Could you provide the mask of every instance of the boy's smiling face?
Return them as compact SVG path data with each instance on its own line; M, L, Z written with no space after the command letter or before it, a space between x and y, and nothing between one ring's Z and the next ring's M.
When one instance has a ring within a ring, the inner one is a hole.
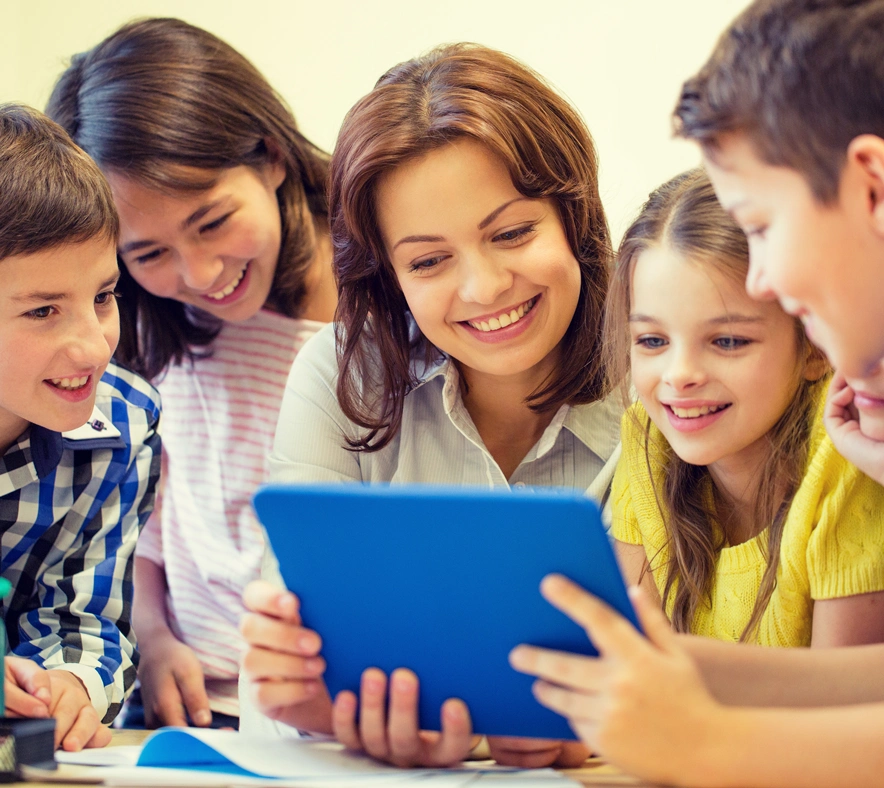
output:
M734 134L724 137L713 157L705 157L705 165L720 201L746 233L749 240L751 264L746 286L751 296L761 299L777 297L787 311L802 318L811 339L825 351L833 365L850 379L861 379L874 373L884 355L884 222L884 189L876 191L876 171L854 148L867 137L855 139L848 153L837 196L830 206L817 201L804 177L794 169L767 164L758 157L746 136ZM878 141L884 156L884 140L869 138L870 142Z
M8 257L0 261L3 283L0 293L0 453L4 452L32 422L56 431L72 430L86 423L92 412L98 380L104 372L119 339L119 317L114 290L119 274L114 243L104 238L47 249L33 254Z

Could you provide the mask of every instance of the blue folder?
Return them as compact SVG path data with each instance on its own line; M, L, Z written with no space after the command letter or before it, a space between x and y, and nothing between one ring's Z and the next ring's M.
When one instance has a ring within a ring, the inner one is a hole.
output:
M389 674L397 667L411 668L421 681L419 711L421 729L440 730L440 705L449 697L463 698L469 708L475 733L565 739L576 738L564 718L540 705L531 694L532 678L514 671L507 662L510 650L520 642L589 655L596 653L583 630L541 598L540 579L552 572L564 574L606 601L638 626L595 502L572 491L551 488L505 491L461 487L337 485L265 486L256 493L253 503L276 555L286 587L299 596L304 624L320 633L327 669L324 677L332 697L344 688L358 693L362 670L373 665Z

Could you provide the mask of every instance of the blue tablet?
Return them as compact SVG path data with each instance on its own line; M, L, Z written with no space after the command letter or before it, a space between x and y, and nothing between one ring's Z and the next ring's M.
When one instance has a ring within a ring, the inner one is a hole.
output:
M253 503L277 557L286 586L300 598L303 622L321 635L327 667L325 679L332 696L345 688L358 693L362 671L374 665L389 674L398 667L408 667L420 677L420 728L439 731L441 705L450 696L466 701L476 733L561 739L576 738L564 718L540 705L531 694L532 677L518 673L508 664L508 652L520 642L585 654L596 654L584 631L543 599L538 588L542 577L552 572L564 574L612 605L632 622L636 620L596 503L574 491L549 488L507 491L462 487L337 485L265 486L256 493Z

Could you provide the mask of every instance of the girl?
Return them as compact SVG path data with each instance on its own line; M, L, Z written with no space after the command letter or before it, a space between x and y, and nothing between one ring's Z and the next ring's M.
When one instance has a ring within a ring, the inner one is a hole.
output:
M810 345L799 322L774 302L753 302L744 290L749 250L745 235L722 210L706 175L699 170L680 175L653 193L622 242L609 296L606 326L614 376L628 365L639 402L628 411L622 425L623 456L613 485L613 533L630 582L641 582L661 601L676 631L777 646L844 645L884 639L884 607L870 608L869 593L884 601L884 561L868 544L884 536L880 513L884 504L884 491L836 452L821 423L827 366L820 352Z
M134 617L142 657L139 671L147 725L187 723L236 725L242 588L258 575L264 545L249 500L262 480L285 380L293 358L306 338L332 317L335 302L327 227L326 156L298 133L292 115L254 67L228 45L203 30L174 19L153 19L126 25L90 51L76 56L55 87L47 110L98 163L110 182L121 219L121 338L117 359L159 382L164 408L164 483L160 505L141 536L136 559Z
M332 160L330 201L340 302L337 325L322 330L296 360L285 396L270 464L275 481L422 482L489 486L564 485L605 497L615 459L619 406L608 397L599 346L609 253L608 231L598 192L596 156L589 134L576 112L534 73L501 52L462 44L444 48L391 69L345 118ZM272 718L313 731L334 731L345 744L399 764L455 762L470 749L469 717L462 703L450 701L442 708L442 737L417 734L415 708L418 678L404 670L392 674L390 717L384 712L387 678L377 670L365 672L358 727L355 696L343 692L333 707L321 683L322 663L318 634L299 627L295 597L258 582L247 590L247 605L256 613L243 622L249 648L243 669L258 709ZM497 758L527 765L580 762L587 750L572 743L497 740L490 743Z

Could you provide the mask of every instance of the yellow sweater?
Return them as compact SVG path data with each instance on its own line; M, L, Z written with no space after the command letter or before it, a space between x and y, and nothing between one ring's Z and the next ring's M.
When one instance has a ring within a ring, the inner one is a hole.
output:
M812 425L807 471L789 509L784 526L776 587L753 638L759 644L777 646L806 646L810 644L814 600L837 598L884 590L884 490L838 454L823 428L821 400ZM652 488L663 489L665 438L652 425L649 457L651 481L645 455L647 414L639 402L625 414L621 427L623 454L612 485L612 536L623 542L645 546L655 582L662 596L670 554L667 529ZM766 530L746 543L723 548L717 559L710 606L701 602L692 627L693 633L736 642L750 619L767 561L762 551L767 535Z

